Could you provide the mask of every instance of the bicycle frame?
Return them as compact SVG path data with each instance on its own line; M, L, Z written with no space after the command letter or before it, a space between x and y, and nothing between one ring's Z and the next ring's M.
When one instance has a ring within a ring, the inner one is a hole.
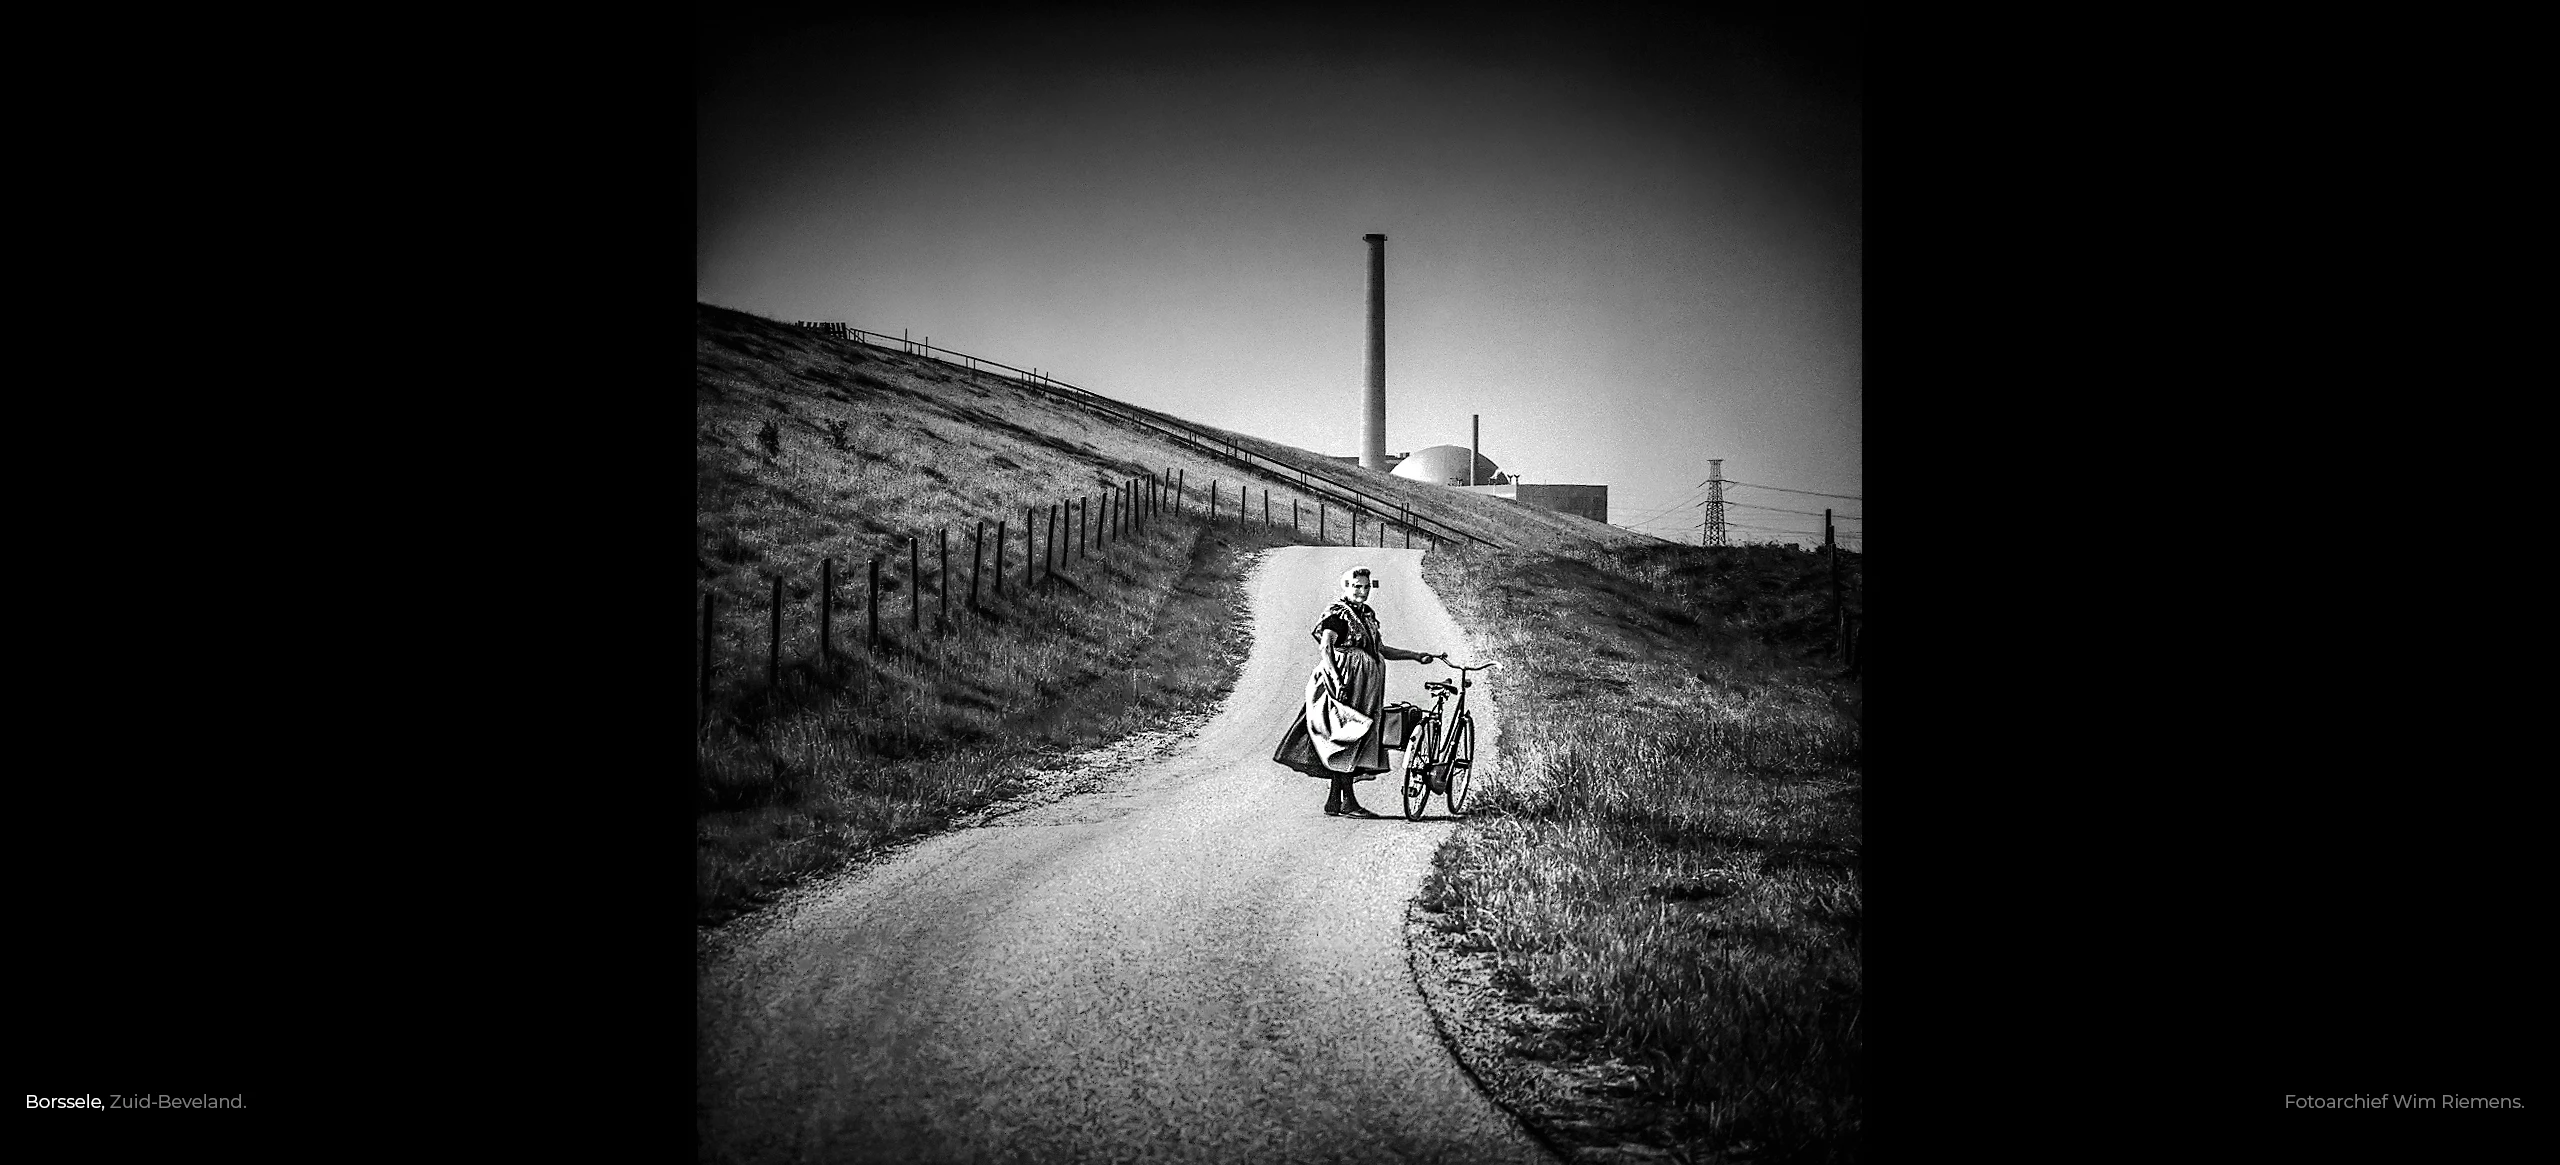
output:
M1421 756L1425 794L1436 791L1446 797L1451 776L1446 769L1453 761L1458 744L1460 726L1467 723L1467 692L1473 682L1467 673L1492 669L1494 664L1458 665L1443 658L1441 663L1460 672L1454 688L1456 708L1449 708L1452 691L1434 688L1434 703L1422 718L1418 733L1430 742L1429 756ZM1433 788L1433 774L1439 774L1438 788ZM1409 758L1406 766L1410 774L1413 760ZM1409 806L1409 812L1420 811Z

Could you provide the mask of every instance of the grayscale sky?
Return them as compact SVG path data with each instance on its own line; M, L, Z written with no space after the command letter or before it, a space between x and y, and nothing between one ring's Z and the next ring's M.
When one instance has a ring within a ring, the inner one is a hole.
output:
M1731 480L1862 497L1862 95L1856 19L1807 16L1802 5L1708 16L1582 5L1534 18L1487 8L1445 20L1201 15L1172 9L952 18L933 23L798 16L702 24L696 62L697 297L782 320L838 320L1021 366L1154 409L1328 453L1355 454L1360 438L1366 232L1386 234L1388 451L1467 442L1469 414L1482 414L1484 454L1529 482L1607 484L1613 523L1695 543L1710 457ZM1817 541L1826 504L1850 547L1861 548L1863 502L1730 487L1736 540Z

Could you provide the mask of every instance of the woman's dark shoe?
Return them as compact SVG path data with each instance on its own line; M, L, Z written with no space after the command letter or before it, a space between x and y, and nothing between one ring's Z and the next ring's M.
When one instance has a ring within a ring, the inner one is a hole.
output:
M1329 803L1324 808L1324 814L1328 816L1342 816L1344 811L1338 805Z
M1340 810L1340 816L1364 818L1369 819L1381 819L1380 815L1369 810L1355 802L1348 802Z

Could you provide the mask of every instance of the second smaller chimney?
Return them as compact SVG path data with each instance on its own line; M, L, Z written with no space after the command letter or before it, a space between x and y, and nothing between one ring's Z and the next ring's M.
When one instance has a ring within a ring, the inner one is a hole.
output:
M1476 462L1480 455L1480 414L1471 414L1471 433L1469 486L1481 484L1477 479L1478 473Z

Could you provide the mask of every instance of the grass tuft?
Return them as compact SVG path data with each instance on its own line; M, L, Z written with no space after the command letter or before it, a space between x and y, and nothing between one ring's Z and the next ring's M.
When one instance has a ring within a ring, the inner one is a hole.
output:
M1503 710L1502 771L1437 858L1421 903L1459 948L1487 953L1510 996L1562 1019L1521 1033L1509 1054L1622 1070L1615 1122L1547 1129L1564 1142L1637 1140L1684 1153L1772 1160L1845 1161L1859 1157L1863 1117L1861 728L1838 708L1847 681L1828 655L1828 561L1815 554L1757 547L1712 557L1691 547L1605 551L1578 557L1508 553L1464 570L1426 559L1426 574L1506 666L1491 675Z

